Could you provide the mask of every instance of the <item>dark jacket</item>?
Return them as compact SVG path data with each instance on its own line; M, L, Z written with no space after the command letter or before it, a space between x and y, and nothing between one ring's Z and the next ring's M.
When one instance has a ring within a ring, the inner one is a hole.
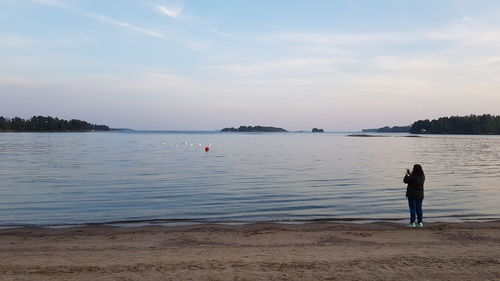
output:
M406 175L403 180L404 182L408 184L406 193L406 197L410 199L416 200L420 200L424 199L424 186L425 176L410 175Z

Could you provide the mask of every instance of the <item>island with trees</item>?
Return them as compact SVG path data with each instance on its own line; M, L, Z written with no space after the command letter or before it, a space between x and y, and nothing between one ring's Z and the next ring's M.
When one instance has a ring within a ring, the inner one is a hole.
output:
M497 135L500 134L500 116L490 115L491 114L475 115L472 114L468 116L459 116L443 117L431 120L419 120L413 123L410 130L410 133L415 134L493 134Z
M78 132L101 131L110 131L109 127L105 125L100 125L88 123L88 122L76 119L67 120L56 118L49 116L34 116L29 119L24 119L17 117L11 119L0 116L0 132Z
M362 132L365 133L408 133L410 130L411 126L394 126L392 127L386 126L376 129L363 129Z
M323 129L315 128L313 128L312 131L314 133L322 133L325 131Z
M222 132L287 132L287 130L283 129L284 128L265 126L241 126L238 128L231 127L229 128L225 128L220 131Z

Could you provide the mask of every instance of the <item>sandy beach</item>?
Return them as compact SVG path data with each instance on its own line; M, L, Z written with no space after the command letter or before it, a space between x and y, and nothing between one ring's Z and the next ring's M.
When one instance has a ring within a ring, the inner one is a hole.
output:
M34 228L0 229L0 280L216 280L500 280L500 221L494 222L434 223L428 224L422 229L409 229L400 224L390 223L357 224L345 223L314 223L295 225L263 223L237 226L210 224L183 226L116 227L102 226L89 226L77 228L57 229Z

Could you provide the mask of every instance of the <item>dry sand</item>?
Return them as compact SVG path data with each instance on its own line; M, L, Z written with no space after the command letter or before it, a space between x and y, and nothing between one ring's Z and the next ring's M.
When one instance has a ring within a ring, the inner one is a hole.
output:
M0 230L0 280L263 280L500 280L500 221L473 223L434 223L426 225L424 229L408 229L399 224L387 223L368 224L316 223L297 225L269 224L257 224L238 226L217 225L213 224L177 227L117 227L95 226L66 229L25 228Z

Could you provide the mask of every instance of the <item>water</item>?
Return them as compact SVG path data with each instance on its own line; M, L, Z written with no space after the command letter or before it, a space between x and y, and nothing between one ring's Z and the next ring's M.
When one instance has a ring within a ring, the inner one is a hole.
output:
M342 134L280 133L245 133L183 132L115 132L108 133L0 133L0 226L29 225L59 225L95 223L220 221L224 222L336 220L403 220L408 216L405 186L402 181L406 168L411 168L414 163L421 163L427 175L425 187L424 216L425 221L477 220L500 218L500 136L433 136L416 138L400 136L370 138L348 137ZM208 145L212 148L207 154L203 148Z

